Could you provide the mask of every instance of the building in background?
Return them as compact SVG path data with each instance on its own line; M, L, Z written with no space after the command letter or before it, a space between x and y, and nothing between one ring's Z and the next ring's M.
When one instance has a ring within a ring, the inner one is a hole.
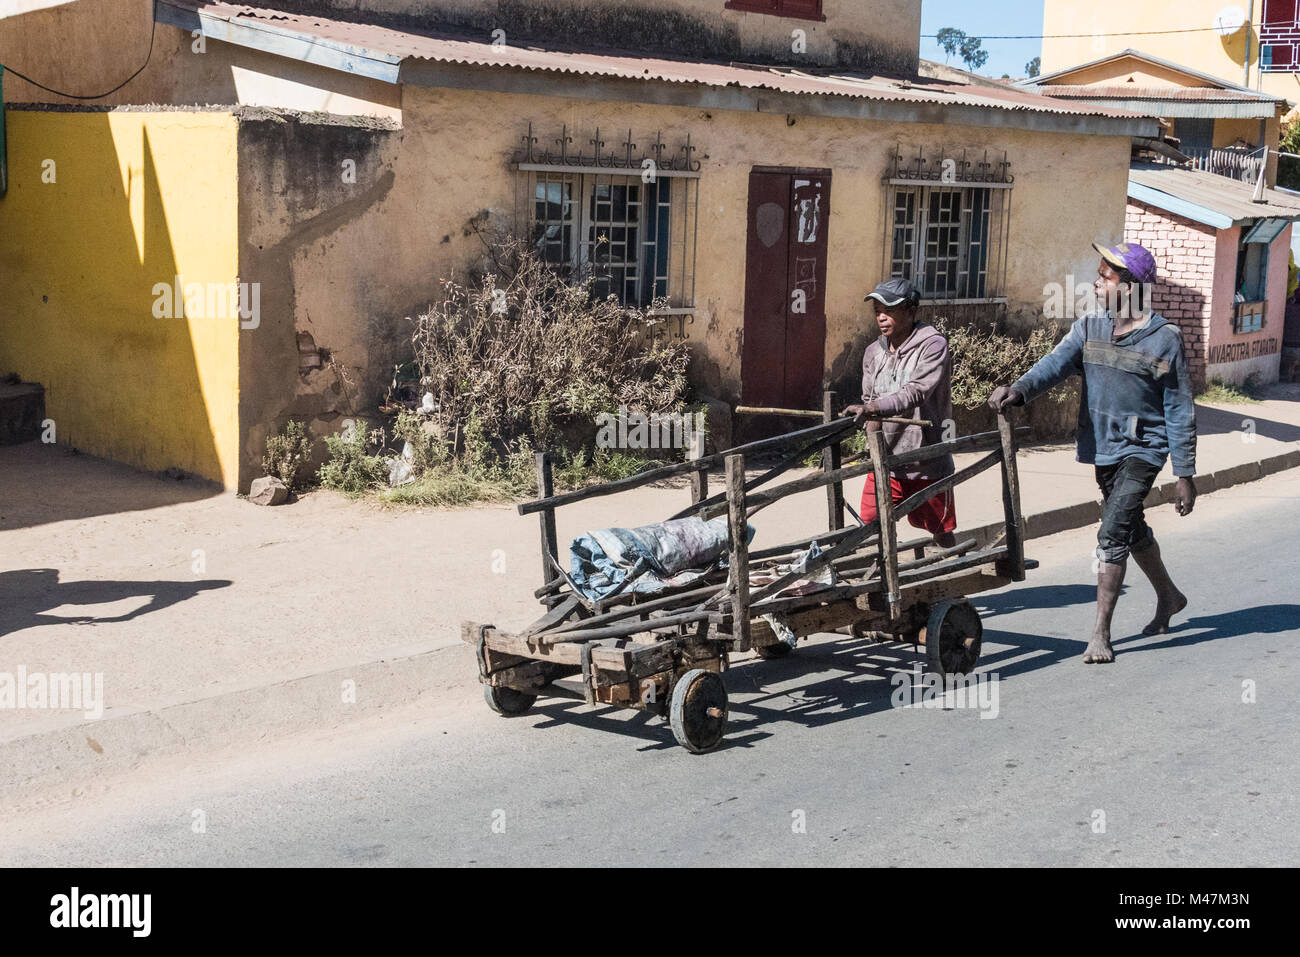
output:
M1192 167L1254 184L1261 164L1267 162L1266 182L1275 183L1280 122L1292 105L1288 100L1270 93L1253 90L1197 70L1131 48L1126 50L1018 82L1018 86L1067 102L1086 104L1159 116L1164 126L1164 135L1177 141L1177 148L1192 159Z
M1042 73L1049 74L1136 48L1159 59L1190 65L1209 76L1300 104L1300 3L1295 0L1177 0L1044 0Z
M1203 171L1162 164L1135 164L1130 174L1126 238L1150 248L1159 266L1152 306L1181 327L1194 382L1202 388L1211 379L1240 385L1250 379L1261 384L1278 382L1283 349L1292 224L1300 218L1300 196L1268 188L1261 203L1255 200L1253 186Z
M0 263L9 314L0 328L0 369L43 383L61 441L149 469L179 467L243 490L258 473L267 436L295 417L321 436L375 407L410 342L411 318L438 295L438 282L482 257L481 232L517 229L562 270L596 269L601 289L631 306L667 298L668 334L689 340L697 388L725 402L815 410L827 385L852 392L869 329L863 294L888 274L912 277L925 291L927 313L998 318L1021 328L1042 320L1044 285L1094 269L1090 241L1123 238L1131 139L1159 134L1155 119L1005 87L947 82L918 75L920 0L568 0L281 1L276 10L180 0L85 0L0 22L0 61L62 92L102 92L140 73L89 108L7 76L6 98L30 104L9 113L11 191L0 203Z

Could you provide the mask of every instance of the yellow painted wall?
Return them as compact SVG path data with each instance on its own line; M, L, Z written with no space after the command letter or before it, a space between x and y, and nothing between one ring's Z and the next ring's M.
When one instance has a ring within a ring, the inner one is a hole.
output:
M46 386L47 415L55 421L58 442L153 471L173 467L233 486L237 477L238 423L238 315L234 310L219 318L155 318L156 283L230 284L237 280L236 118L223 112L43 112L15 110L8 113L9 192L0 202L0 274L4 313L0 325L0 369Z
M1257 31L1263 4L1255 0L1253 23L1225 40L1210 28L1217 13L1230 4L1217 0L1045 0L1043 30L1042 72L1046 74L1132 48L1234 82L1300 103L1300 74L1262 73L1258 69L1259 40ZM1245 69L1248 34L1250 71ZM1247 0L1236 5L1248 11L1252 4ZM1193 32L1155 32L1185 30Z

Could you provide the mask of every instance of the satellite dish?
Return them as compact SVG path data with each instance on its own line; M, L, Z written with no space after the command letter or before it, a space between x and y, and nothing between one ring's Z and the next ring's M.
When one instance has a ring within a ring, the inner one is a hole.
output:
M1246 12L1240 7L1234 5L1225 7L1216 14L1211 25L1221 38L1226 38L1232 36L1246 26L1248 19Z

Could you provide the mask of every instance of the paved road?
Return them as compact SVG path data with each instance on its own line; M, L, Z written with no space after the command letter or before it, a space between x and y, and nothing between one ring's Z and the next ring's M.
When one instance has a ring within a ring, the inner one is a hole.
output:
M131 777L0 814L0 862L7 864L446 864L1293 865L1298 850L1296 741L1300 739L1296 514L1300 514L1300 475L1286 474L1201 501L1193 518L1179 520L1167 506L1151 517L1175 576L1194 599L1175 635L1141 638L1153 595L1135 568L1117 615L1118 662L1107 668L1079 663L1091 615L1091 532L1077 532L1030 544L1043 566L1025 583L979 598L987 629L980 672L997 675L997 717L985 719L978 708L896 708L892 675L910 672L917 659L909 649L871 648L845 638L823 637L781 662L738 661L727 676L733 718L727 746L707 756L689 755L659 720L552 699L520 719L499 719L486 712L470 679L433 713L401 714L345 732L234 750L203 762L146 768ZM450 663L473 674L469 653ZM1242 701L1252 682L1255 702Z

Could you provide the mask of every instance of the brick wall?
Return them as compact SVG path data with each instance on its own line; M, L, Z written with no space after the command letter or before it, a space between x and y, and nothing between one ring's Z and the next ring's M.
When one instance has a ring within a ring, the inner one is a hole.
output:
M1157 263L1157 279L1153 296L1154 309L1180 327L1194 387L1198 391L1204 388L1212 306L1217 233L1213 228L1143 203L1130 201L1126 209L1125 240L1142 244L1151 251Z

